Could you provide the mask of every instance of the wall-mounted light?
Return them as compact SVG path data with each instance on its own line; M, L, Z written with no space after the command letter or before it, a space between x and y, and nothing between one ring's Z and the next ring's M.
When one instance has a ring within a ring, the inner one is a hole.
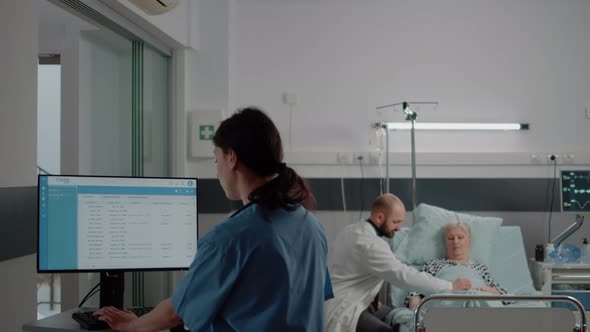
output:
M529 124L523 123L448 123L442 122L438 123L432 122L419 122L414 124L414 128L417 130L447 130L480 131L500 131L523 130L529 130ZM389 130L410 130L412 126L411 123L405 122L386 122L382 124Z
M416 101L410 102L405 101L388 105L380 106L376 108L379 112L385 109L393 109L398 106L402 107L406 122L386 122L374 123L372 127L385 129L386 151L385 169L386 181L386 191L389 192L389 130L411 130L411 145L412 195L412 205L415 210L417 204L416 195L416 159L415 136L415 130L425 130L482 131L507 131L528 130L530 124L522 123L438 123L416 122L417 117L417 113L410 108L410 104L415 105L425 105L438 106L438 102L430 101Z

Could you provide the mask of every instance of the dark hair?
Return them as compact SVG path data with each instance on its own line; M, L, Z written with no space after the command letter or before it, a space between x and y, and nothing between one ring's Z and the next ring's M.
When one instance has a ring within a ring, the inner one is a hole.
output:
M292 210L301 204L308 209L312 209L314 204L314 198L306 181L297 174L294 170L283 163L283 149L280 134L272 121L266 114L256 107L248 107L239 110L230 117L221 122L213 138L213 143L225 153L232 149L236 154L241 163L257 176L276 176L272 179L249 194L248 198L251 202L255 202L267 210L272 210L280 207L287 210Z

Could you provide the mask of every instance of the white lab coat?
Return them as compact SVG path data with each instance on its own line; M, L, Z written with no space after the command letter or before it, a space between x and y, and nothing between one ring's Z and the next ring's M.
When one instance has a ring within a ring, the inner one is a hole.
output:
M396 258L385 240L377 236L374 227L364 220L358 222L348 226L338 234L334 247L333 260L330 267L331 279L335 297L325 303L324 314L325 332L354 332L360 315L368 307L381 288L385 280L399 288L426 291L452 290L452 282L436 279L428 273L420 272L406 265Z

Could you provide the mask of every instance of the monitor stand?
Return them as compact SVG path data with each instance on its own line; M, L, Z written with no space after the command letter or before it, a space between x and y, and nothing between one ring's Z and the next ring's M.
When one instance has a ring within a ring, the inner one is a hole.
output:
M100 272L100 300L99 304L100 308L107 306L113 306L120 309L123 309L124 297L124 290L125 286L124 279L124 272L120 271L112 271L110 272Z

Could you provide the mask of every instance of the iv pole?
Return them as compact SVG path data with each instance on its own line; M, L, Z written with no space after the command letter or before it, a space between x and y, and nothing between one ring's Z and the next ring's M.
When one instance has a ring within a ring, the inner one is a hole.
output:
M417 117L417 113L410 110L407 102L403 102L403 111L406 115L406 120L411 121L411 153L412 175L412 205L414 210L416 207L416 172L415 139L415 121Z
M410 103L406 101L403 102L376 107L377 110L381 110L386 108L390 108L401 105L407 121L410 121L411 125L411 159L412 181L412 206L415 210L417 201L416 196L416 160L415 137L415 121L417 117L417 112L410 110ZM389 131L387 123L377 123L373 126L376 128L385 128L386 150L386 192L389 192L389 184L390 180L389 175ZM433 105L438 105L438 102L412 102L412 104Z

